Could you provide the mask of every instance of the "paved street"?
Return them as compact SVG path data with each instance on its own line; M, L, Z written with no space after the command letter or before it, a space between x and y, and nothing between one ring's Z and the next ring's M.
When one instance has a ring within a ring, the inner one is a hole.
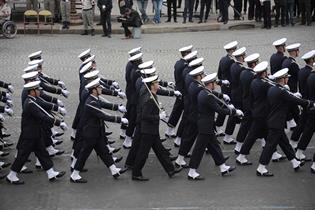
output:
M109 171L93 152L86 164L89 172L80 174L89 181L86 185L74 184L69 182L70 170L70 155L72 143L70 139L70 130L63 137L64 143L56 147L67 151L64 155L53 158L56 170L67 170L67 175L55 183L50 183L47 179L46 173L35 169L34 164L34 156L30 156L33 162L26 165L35 172L31 174L18 176L27 183L22 186L14 186L7 184L4 180L0 180L0 210L13 210L17 209L26 210L56 209L60 210L77 209L81 210L90 209L206 209L314 209L315 203L315 175L310 173L310 162L306 163L299 173L294 172L289 161L278 163L271 163L268 169L276 175L271 178L265 178L257 177L255 173L261 149L259 144L255 145L248 158L253 162L252 166L244 167L238 166L231 176L221 177L219 171L210 156L205 155L198 171L207 179L199 182L192 182L187 180L188 170L183 171L170 180L152 151L142 173L150 178L150 182L142 183L132 181L130 171L123 175L118 180L114 180ZM164 80L173 81L173 66L179 57L178 48L192 43L198 52L198 57L205 57L204 65L206 73L217 72L219 58L224 55L223 44L233 40L239 40L239 47L246 46L248 55L255 52L261 53L261 60L269 60L270 56L275 50L271 44L274 40L284 37L288 38L288 44L298 42L302 44L300 49L301 55L310 50L315 48L315 26L309 27L296 26L269 30L254 29L250 30L201 32L160 34L143 34L142 39L136 40L121 40L122 35L113 35L112 39L104 38L100 36L60 35L20 35L11 40L0 38L0 60L1 64L0 79L11 83L15 86L14 101L14 108L15 114L13 118L6 117L5 125L11 134L10 141L17 142L20 131L21 102L20 95L23 84L21 76L28 61L27 55L38 50L43 50L44 66L44 73L56 78L62 79L66 84L71 94L67 100L61 97L68 111L66 121L70 128L78 102L78 69L80 62L77 55L89 47L95 55L98 68L105 77L117 80L123 89L125 88L124 75L125 67L128 56L127 51L138 46L142 46L144 55L144 61L153 59L160 77ZM110 138L116 140L115 147L122 147L122 142L119 138L119 125L108 123L110 129L113 133ZM224 155L231 156L227 163L235 166L235 156L233 152L234 146L223 146ZM174 98L158 97L169 114L174 102ZM311 158L315 150L314 136L305 154ZM12 146L9 157L1 160L12 163L15 150ZM107 97L111 102L126 103L119 98ZM173 139L163 143L168 147L173 147ZM118 154L126 157L127 151L123 149ZM160 127L164 137L165 124ZM172 154L177 155L178 149L172 149ZM297 59L299 65L304 65L304 61ZM0 171L0 174L8 173L7 169ZM124 160L117 165L123 166ZM236 136L238 127L233 135Z

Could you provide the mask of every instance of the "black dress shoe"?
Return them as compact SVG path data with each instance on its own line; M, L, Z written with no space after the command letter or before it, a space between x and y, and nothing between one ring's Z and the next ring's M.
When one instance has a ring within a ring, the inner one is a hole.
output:
M120 134L120 139L125 139L125 137L121 135Z
M60 171L56 176L49 179L49 181L54 181L58 178L60 178L66 174L66 172L64 171Z
M177 23L177 21L178 20L174 19L174 23Z
M108 136L112 134L112 132L105 132L105 135ZM106 36L107 36L107 35L106 34Z
M162 143L166 141L168 139L164 138L162 138L160 139Z
M299 159L299 161L304 162L309 162L313 160L309 158L305 158L303 159Z
M11 134L3 134L2 133L1 138L6 138L11 136Z
M121 147L117 148L115 148L112 153L116 153L121 150Z
M74 181L71 177L70 179L70 182L75 183L87 183L87 180L86 180L82 178L75 180Z
M190 158L191 157L191 153L187 153L189 154L185 155L185 158Z
M236 163L239 165L244 166L252 165L252 162L248 161L247 162L243 162L243 163L236 159Z
M0 168L6 168L10 166L12 164L10 163L4 163Z
M177 158L177 156L169 156L169 157L171 161L175 161Z
M4 157L9 155L9 152L3 152L1 155L1 157Z
M182 171L183 168L181 167L177 168L179 167L175 167L173 171L167 172L169 177L170 178L174 177L173 176L181 171Z
M122 156L118 157L114 162L116 163L120 162L123 158Z
M10 143L6 142L4 143L4 147L9 147L13 145L14 145L14 143Z
M42 166L38 165L35 165L35 168L38 169L42 169Z
M113 141L109 140L106 142L110 145L114 144L115 143L114 139Z
M27 168L27 169L20 171L20 173L24 174L28 174L33 173L33 171Z
M123 148L126 149L130 149L131 147L132 146L128 147L124 145L123 144ZM114 150L113 153L116 153L114 151L116 150Z
M237 168L233 166L229 166L231 167L226 171L221 172L221 175L224 176L229 174Z
M149 181L149 178L148 178L141 176L132 176L132 180L137 181Z
M188 175L188 180L194 181L198 181L206 179L205 178L201 176L200 175L194 178Z
M235 150L234 149L234 153L237 155L241 154L240 153L239 151Z
M107 35L106 34L102 34L102 37L107 37Z
M17 181L12 181L7 178L6 177L6 181L11 184L17 185L21 185L24 184L24 181L19 180Z
M224 144L229 145L235 145L236 143L236 141L233 141L229 142L223 141Z
M84 168L79 172L82 172L83 173L88 171L89 170ZM70 170L72 172L75 170L71 167Z
M71 141L74 141L75 139L76 138L72 136L70 137Z
M175 143L174 142L174 147L178 147L177 148L181 146L179 145Z
M296 172L298 172L300 169L305 163L305 161L301 161L299 166L295 167L294 170Z
M190 23L193 23L193 20L189 20Z
M281 157L276 159L272 159L272 162L280 162L286 159L286 157L282 156Z
M258 176L269 177L275 176L270 172L268 171L264 173L262 173L258 171L256 171L256 175Z
M315 173L315 169L311 168L311 173Z
M171 19L169 19L164 22L171 22Z
M200 20L199 19L198 24L202 23L202 20Z
M59 150L56 154L56 155L60 155L64 153L66 151L63 150Z
M189 165L185 164L186 165L180 165L176 163L175 162L175 167L178 168L189 168Z
M59 137L65 134L63 133L65 132L59 132L54 135L52 136L55 137Z
M55 145L59 145L64 142L61 140L56 140L58 141L55 143Z
M112 175L116 180L121 174L125 173L128 169L126 168L121 169L118 173Z

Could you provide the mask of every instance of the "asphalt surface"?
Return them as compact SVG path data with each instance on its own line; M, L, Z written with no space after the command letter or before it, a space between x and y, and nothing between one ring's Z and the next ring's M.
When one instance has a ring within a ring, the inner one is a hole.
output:
M99 161L93 152L86 164L89 172L80 174L89 181L83 185L70 183L70 155L71 149L70 130L63 137L64 143L56 147L67 151L64 155L53 158L56 170L67 170L67 175L54 183L50 183L47 179L46 173L35 169L33 156L31 155L32 163L27 163L28 167L33 170L33 174L18 176L27 183L22 186L14 186L7 184L4 179L0 181L0 210L19 209L24 210L33 209L56 209L60 210L77 209L210 209L314 209L315 203L315 177L310 172L310 165L309 161L298 174L294 172L289 161L278 163L271 163L268 168L276 175L271 178L265 178L257 177L255 172L261 150L260 145L256 144L248 158L255 164L248 167L237 166L237 170L227 177L221 177L218 169L210 156L205 155L198 171L206 178L203 182L192 182L187 180L187 170L183 171L170 180L157 160L155 154L151 152L143 171L144 175L150 178L150 182L142 183L132 181L130 171L123 175L117 180L113 179L108 169ZM142 46L144 55L144 61L154 59L160 78L166 80L173 81L173 65L179 57L178 48L192 43L199 56L205 58L204 64L206 73L217 72L219 58L224 55L223 44L233 40L239 40L239 47L243 46L247 47L247 54L258 52L261 56L261 60L268 60L274 49L271 43L278 38L288 37L288 44L298 42L302 44L300 49L301 55L315 47L315 27L297 27L281 27L267 31L258 29L250 30L160 34L146 34L139 40L121 40L121 35L115 35L110 39L99 36L94 37L75 35L33 35L19 36L11 40L0 38L0 58L1 64L0 79L11 83L15 86L14 101L14 118L6 117L5 124L11 134L10 141L17 142L20 130L21 108L20 94L23 84L21 77L23 70L27 65L28 60L27 55L38 50L43 50L44 66L44 72L53 77L63 79L72 95L67 99L62 98L68 111L66 121L70 128L78 102L78 69L80 62L76 56L89 47L95 55L98 68L105 77L117 80L123 89L125 87L124 72L128 56L127 51L138 46ZM115 147L121 146L123 141L119 139L119 125L108 123L112 132L111 138L116 140ZM233 152L233 146L223 146L224 154L230 156L228 164L235 165L235 156ZM174 102L174 98L158 97L170 114ZM315 151L314 136L305 154L310 158ZM0 159L12 163L15 150L13 146L10 150L10 156ZM108 100L119 103L126 103L120 99L107 96ZM173 139L163 143L168 147L173 147ZM127 151L122 149L118 154L126 157ZM165 125L161 124L161 136L165 130ZM179 149L172 149L172 153L176 155ZM7 169L0 171L1 175L7 173ZM296 59L300 65L304 65L302 60ZM118 166L124 166L122 161ZM234 136L238 133L236 128Z

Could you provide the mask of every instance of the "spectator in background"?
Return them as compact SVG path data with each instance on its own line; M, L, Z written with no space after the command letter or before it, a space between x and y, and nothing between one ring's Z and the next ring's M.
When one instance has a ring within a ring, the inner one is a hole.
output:
M262 12L262 5L260 1L261 0L255 0L255 21L257 22L261 22Z
M62 29L69 29L70 23L70 0L61 0L60 3L60 9L62 21L63 27L62 25Z
M234 9L235 7L234 14L234 20L241 20L240 16L242 11L242 1L244 0L234 0Z
M38 11L39 6L38 1L39 0L27 0L26 2L27 10L31 10L32 9Z
M212 0L201 0L200 15L200 19L198 23L207 22L207 21L209 14L211 6ZM206 7L205 17L203 21L204 13L204 8Z
M162 0L152 0L154 10L155 14L154 13L153 23L155 24L157 24L161 23L160 18L162 4Z
M99 7L101 14L101 20L103 31L103 35L101 36L111 38L111 11L113 6L112 1L113 0L98 0L97 6Z
M123 25L125 35L125 39L129 39L132 38L132 34L128 27L141 27L142 23L139 13L136 10L125 7L126 8L122 8L122 11L125 11L124 16L120 17L118 17L118 22L122 22L122 27Z
M149 20L148 15L147 17L146 11L148 3L148 0L137 0L137 2L138 8L141 14L142 21L145 23L147 23Z
M293 17L294 17L294 5L295 1L293 0L287 0L287 21L286 19L287 24L289 23L293 26L295 25Z
M93 24L93 8L94 0L81 0L82 4L82 16L84 28L84 32L80 35L88 35L88 29L91 28L91 35L94 36L95 34L95 32Z
M59 22L61 21L61 17L60 2L63 0L55 0L55 9L54 14L55 12L55 18L54 22Z
M11 13L11 9L9 5L7 4L5 0L0 0L0 29L2 25L5 21L10 20Z
M275 17L275 27L278 27L279 21L280 16L281 18L281 25L283 26L287 25L285 24L286 18L286 13L287 9L286 7L287 3L286 5L286 0L274 0L276 12Z
M243 11L245 15L247 12L247 4L248 0L242 0L244 1L243 6Z
M193 19L193 12L194 0L185 0L185 3L183 15L183 22L185 25L187 17L187 12L188 14L188 16L189 22L193 23L191 22L193 22L192 17ZM222 1L224 0L219 0Z
M263 15L264 23L263 28L267 29L271 29L271 0L261 0L263 11Z
M177 5L177 0L167 0L167 12L168 18L166 22L171 22L172 13L171 11L172 6L173 8L173 14L174 22L177 22L177 8L176 3Z
M311 0L300 0L300 4L299 8L300 6L301 18L301 25L305 25L305 24L309 26L311 26Z

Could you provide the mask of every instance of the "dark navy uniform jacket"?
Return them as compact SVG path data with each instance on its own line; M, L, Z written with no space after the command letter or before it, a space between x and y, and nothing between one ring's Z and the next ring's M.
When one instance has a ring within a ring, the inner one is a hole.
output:
M271 74L273 74L278 71L282 69L282 63L286 57L283 53L277 52L273 54L270 58L270 66Z
M187 65L187 62L183 59L178 60L175 64L174 69L174 76L175 80L176 90L180 91L182 94L184 86L184 82L182 76L183 71Z
M282 64L282 68L287 68L289 69L288 74L292 76L289 77L288 84L289 88L290 86L290 91L295 93L296 92L298 91L298 74L300 69L298 64L297 64L295 59L291 57L287 57L283 62Z
M301 68L298 74L299 88L299 90L302 96L302 98L308 99L308 92L307 83L307 79L310 74L312 70L312 67L308 65L304 66L306 67Z
M267 123L268 121L268 127L270 128L283 130L285 128L286 124L287 115L289 107L290 104L294 104L299 105L305 107L309 105L309 101L295 97L289 94L287 90L285 90L282 86L278 85L277 86L273 86L269 88L267 96L268 96L268 100L270 105L270 111L269 113Z
M242 107L242 87L240 83L240 76L241 72L246 68L240 62L236 62L231 65L230 72L231 78L230 82L231 92L231 100L234 106L241 110Z
M255 75L252 69L246 68L241 72L240 78L240 82L242 89L242 105L243 111L250 111L251 107L251 100L250 95L251 97L250 91L250 87L251 83L255 76Z

